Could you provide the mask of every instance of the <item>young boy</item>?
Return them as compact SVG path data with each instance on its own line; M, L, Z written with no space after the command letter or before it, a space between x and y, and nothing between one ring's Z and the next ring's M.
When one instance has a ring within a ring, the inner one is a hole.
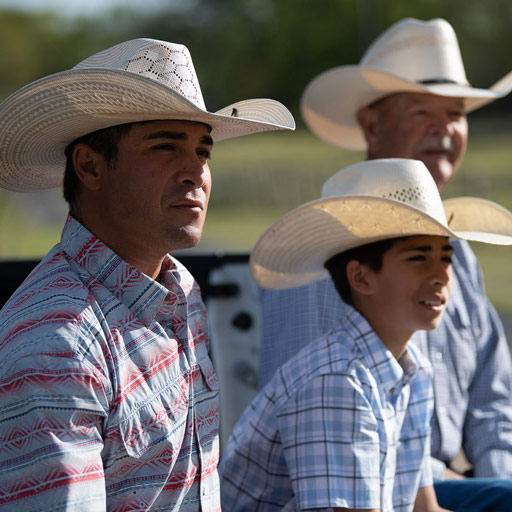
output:
M454 225L472 236L460 236L449 228L438 190L425 165L418 161L401 159L372 160L346 168L333 176L324 186L321 199L300 206L277 221L260 238L251 256L251 270L256 283L269 288L292 288L324 277L327 268L343 300L350 305L336 329L316 340L281 367L240 418L225 449L220 469L223 509L231 511L321 510L440 511L433 488L429 460L429 434L433 403L430 365L409 341L415 330L436 328L449 298L452 249L449 236L510 245L512 216L497 205L487 202L479 205L479 225L467 226L468 199L450 201L449 216ZM501 229L497 234L492 219L500 213Z

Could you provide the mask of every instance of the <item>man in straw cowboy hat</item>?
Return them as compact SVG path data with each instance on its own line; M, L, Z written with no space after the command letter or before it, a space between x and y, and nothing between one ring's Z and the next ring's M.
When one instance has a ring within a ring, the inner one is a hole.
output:
M466 149L468 129L466 114L508 93L511 87L512 75L508 75L487 90L471 87L467 81L455 33L449 23L441 19L426 21L405 19L389 27L368 49L359 65L343 66L328 70L313 79L304 92L301 104L303 117L313 133L328 142L347 149L366 150L368 159L391 157L415 158L424 162L440 190L453 176L459 167ZM462 447L473 468L475 477L512 477L512 391L510 356L500 320L486 298L477 261L466 243L456 242L454 246L456 263L452 299L438 330L414 335L418 346L431 359L436 377L434 381L435 411L432 427L432 463L438 498L457 498L456 488L466 496L470 491L476 500L474 510L478 510L486 488L494 495L496 482L459 481L439 482L443 479L463 478L449 468ZM263 334L260 377L263 386L279 366L312 339L333 326L344 307L329 279L293 290L276 292L263 290ZM502 485L510 486L510 482L501 481Z
M512 214L494 203L474 198L451 199L444 210L435 182L422 162L408 159L382 159L355 164L337 173L324 184L321 198L294 209L271 225L259 239L249 261L255 283L267 288L287 289L330 277L347 306L336 327L320 336L283 365L248 407L234 429L224 453L220 469L223 507L231 511L317 510L440 511L432 484L429 435L433 402L430 363L409 340L417 329L435 329L447 305L451 286L453 248L448 238L462 238L500 244L512 244ZM482 216L473 220L471 213L477 207ZM448 216L460 231L454 231L446 220Z
M186 269L168 252L193 246L200 240L212 183L208 163L214 141L262 131L295 128L292 116L281 103L265 99L241 101L215 113L207 112L189 52L185 46L149 39L127 41L87 58L72 69L32 82L0 103L0 185L11 190L26 191L60 186L63 181L70 212L60 240L14 294L0 314L0 462L0 509L5 510L141 510L220 511L218 473L218 385L209 355L205 309L196 283Z

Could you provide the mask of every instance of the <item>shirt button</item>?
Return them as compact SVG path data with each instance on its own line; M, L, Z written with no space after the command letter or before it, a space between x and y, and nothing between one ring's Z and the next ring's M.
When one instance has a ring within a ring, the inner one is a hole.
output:
M435 357L436 360L441 360L443 359L443 355L442 352L436 352L434 357Z
M481 335L481 329L479 327L475 327L473 330L473 333L475 337L477 337Z

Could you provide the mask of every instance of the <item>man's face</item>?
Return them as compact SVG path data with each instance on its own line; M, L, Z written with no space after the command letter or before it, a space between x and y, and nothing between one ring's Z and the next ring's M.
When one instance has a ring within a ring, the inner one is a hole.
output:
M210 195L211 177L208 162L213 144L207 126L201 123L182 121L156 121L142 124L134 124L129 133L121 138L118 145L118 154L115 167L104 174L100 192L103 206L102 223L108 231L105 240L127 259L137 252L163 256L170 251L194 246L200 240Z
M453 250L446 237L436 236L411 236L397 241L383 256L382 266L379 271L368 270L368 279L371 286L371 293L366 299L371 312L368 317L372 326L380 336L389 335L391 339L406 340L417 330L433 330L439 323L449 297L452 272L451 261Z
M359 117L368 145L368 158L409 158L423 161L440 189L453 177L458 168L465 153L467 142L468 128L463 99L446 97L420 93L397 93L381 100L373 106L362 109L368 111L367 117L371 122L363 123Z

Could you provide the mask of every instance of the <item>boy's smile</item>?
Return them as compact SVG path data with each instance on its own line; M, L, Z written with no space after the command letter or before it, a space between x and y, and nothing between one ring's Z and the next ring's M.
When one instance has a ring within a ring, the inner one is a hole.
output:
M416 330L430 330L436 328L439 323L449 297L452 272L451 266L453 250L446 237L421 235L408 237L398 240L383 256L381 271L374 271L366 267L367 292L358 302L358 307L383 341L397 358L401 355L407 342Z

